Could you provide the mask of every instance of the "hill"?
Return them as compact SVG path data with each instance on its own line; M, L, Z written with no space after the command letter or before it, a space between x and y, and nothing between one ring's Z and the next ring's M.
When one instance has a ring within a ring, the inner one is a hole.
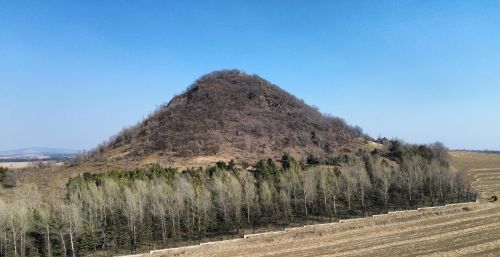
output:
M152 163L164 162L170 165L183 164L197 165L222 160L234 159L239 162L253 162L261 158L280 157L285 152L301 158L311 155L320 157L333 156L340 150L350 151L358 146L366 136L362 134L361 129L349 126L342 119L322 114L317 110L275 85L255 75L249 75L236 70L214 72L203 76L190 85L184 93L175 97L167 104L162 106L137 125L125 129L120 133L99 146L88 155L90 161L113 163L127 162Z

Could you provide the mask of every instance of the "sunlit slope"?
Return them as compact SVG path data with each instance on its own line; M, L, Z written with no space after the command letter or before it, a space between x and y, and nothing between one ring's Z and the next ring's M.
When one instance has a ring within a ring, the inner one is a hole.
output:
M450 154L452 164L455 168L460 169L468 170L473 169L481 169L492 168L490 169L500 168L500 154L486 153L473 152L463 151L451 151Z
M495 195L500 197L500 154L484 153L458 151L449 153L452 159L452 164L458 169L463 169L467 171L473 179L473 188L479 192L481 197L482 201L486 201Z

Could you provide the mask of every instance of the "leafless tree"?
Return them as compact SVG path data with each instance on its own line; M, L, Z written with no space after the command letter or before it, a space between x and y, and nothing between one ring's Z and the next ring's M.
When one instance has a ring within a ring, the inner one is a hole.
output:
M205 185L206 184L202 184L195 189L196 191L196 205L198 212L198 233L201 233L202 229L204 229L211 221L211 217L212 217L211 213L214 208L212 202L212 195L210 191Z
M454 177L455 183L455 191L457 199L457 202L460 201L461 196L464 195L466 196L464 197L468 197L472 184L472 180L470 176L468 176L466 172L464 170L460 170L455 173L455 179Z
M243 195L244 193L243 199L246 209L247 219L247 223L251 226L253 226L253 222L251 222L251 217L252 211L255 207L257 203L257 196L254 178L251 174L247 172L244 172L240 174L241 178L241 181L243 189Z
M361 205L364 212L366 209L365 201L366 199L366 195L371 186L370 180L367 174L366 169L362 163L360 162L355 162L352 167L351 167L349 172L353 175L356 182L356 187L358 190L359 195L358 197L361 202Z
M125 215L127 219L128 224L131 235L132 242L131 246L135 249L137 245L137 227L143 219L144 211L144 196L140 194L143 190L144 184L140 182L135 182L135 188L123 187L123 192L124 200L122 208L122 211Z
M151 200L152 207L154 215L160 220L161 226L163 246L166 246L167 242L167 220L168 214L167 212L168 208L166 199L165 195L173 191L169 188L170 186L166 183L161 182L163 181L153 181L152 189Z
M262 208L266 214L266 215L270 215L274 210L274 204L273 200L272 191L268 182L266 181L262 181L259 187L259 200L260 198Z
M236 177L232 175L231 174L228 178L227 185L227 193L229 197L230 204L233 215L234 222L237 226L238 230L238 232L241 226L241 212L243 200L243 195L242 188L240 183Z
M226 185L222 178L218 176L214 176L213 181L213 188L214 190L217 203L217 207L220 212L221 212L223 219L226 224L226 226L229 226L229 211L230 211L228 195L227 194Z
M403 178L404 185L406 185L408 196L408 201L410 205L414 204L415 199L415 195L419 188L421 181L419 178L422 173L421 166L421 157L411 154L404 154L403 157L401 167Z
M6 203L0 198L0 234L1 232L0 239L0 254L6 255L8 244L7 236L9 225L8 226L9 220L8 207Z
M299 176L299 168L295 166L294 166L284 174L284 181L289 189L290 193L293 198L293 203L294 211L297 212L298 203L299 197L299 192L301 185L300 179Z
M303 196L303 197L306 219L308 219L308 205L312 203L316 200L317 195L316 184L316 180L314 175L303 172L301 177Z
M70 198L68 202L64 203L59 203L57 208L59 213L61 228L60 234L63 245L66 250L64 235L68 235L70 239L70 245L73 257L77 255L75 248L75 237L79 230L81 226L81 221L82 221L80 213L81 209L81 205L78 202L78 198L75 194L71 194L69 198Z
M50 226L51 220L51 216L52 214L48 208L38 208L38 212L39 212L41 218L41 222L44 227L45 231L47 248L47 256L50 257L52 256L51 243L51 236L50 238L51 232Z
M351 211L352 209L352 198L354 194L357 190L357 187L358 183L355 168L349 166L343 174L344 190L344 194L347 199L348 203L348 210Z
M317 169L315 170L316 174L316 178L318 181L319 188L321 192L321 195L323 199L323 209L329 213L330 214L331 213L330 208L328 204L329 200L328 202L329 197L333 194L334 174L331 170L327 169Z
M389 194L389 190L391 185L393 182L393 173L392 169L389 165L385 164L381 164L376 166L375 172L375 176L377 177L380 182L380 189L383 196L386 210L388 209Z

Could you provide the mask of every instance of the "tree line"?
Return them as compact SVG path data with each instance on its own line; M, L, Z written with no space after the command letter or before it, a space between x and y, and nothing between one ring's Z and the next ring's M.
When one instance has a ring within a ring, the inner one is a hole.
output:
M364 152L351 156L340 166L313 165L298 161L286 154L279 162L271 159L260 161L251 168L244 169L231 162L218 162L214 167L181 170L154 165L144 168L125 171L113 171L97 174L86 173L67 181L65 199L42 202L35 186L28 187L18 200L7 202L0 201L0 256L59 256L110 255L120 253L137 252L196 243L205 240L219 240L248 233L255 229L274 228L335 220L342 217L359 216L385 211L395 208L410 208L470 200L470 182L463 172L457 172L439 157L437 152L431 148L403 147L397 161Z

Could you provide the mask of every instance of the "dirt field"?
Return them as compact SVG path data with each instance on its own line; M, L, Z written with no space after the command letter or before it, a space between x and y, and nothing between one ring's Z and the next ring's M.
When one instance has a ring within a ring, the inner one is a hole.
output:
M452 162L454 167L458 169L468 170L475 169L495 169L500 168L500 154L486 153L469 152L463 151L451 151L450 154Z
M0 167L3 167L11 169L16 169L30 167L28 166L32 165L32 162L0 162Z
M18 169L32 167L38 163L41 163L45 165L60 166L64 165L63 164L62 162L46 161L36 162L29 161L25 161L27 162L0 162L0 167L4 167L10 169Z
M438 256L500 256L500 203L490 203L486 200L493 195L500 195L500 155L453 152L452 156L453 162L458 168L467 170L474 178L474 188L482 193L481 202L435 208L428 208L400 213L395 213L362 219L288 230L265 235L251 235L246 238L230 241L205 244L198 246L168 250L143 256L278 256Z
M462 152L458 151L456 152L451 152L450 154L452 158L453 165L458 169L466 170L474 179L473 186L481 195L483 201L494 195L500 196L500 154L475 153L473 152Z

